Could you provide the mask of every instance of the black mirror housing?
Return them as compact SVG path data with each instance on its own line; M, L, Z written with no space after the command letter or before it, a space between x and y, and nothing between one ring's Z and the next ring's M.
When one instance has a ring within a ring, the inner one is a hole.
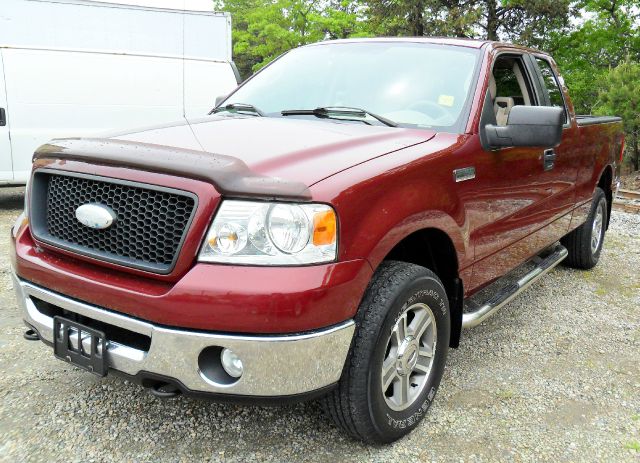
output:
M518 105L511 109L506 126L498 126L490 123L484 126L486 140L491 149L496 149L506 147L530 147L553 148L560 144L563 129L564 109L559 107L535 106L524 106Z

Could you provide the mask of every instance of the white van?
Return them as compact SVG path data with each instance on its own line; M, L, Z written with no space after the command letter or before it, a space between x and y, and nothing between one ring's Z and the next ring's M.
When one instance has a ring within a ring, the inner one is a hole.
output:
M127 5L83 0L0 0L0 184L25 184L30 170L32 154L37 147L54 137L85 136L106 131L165 123L187 117L203 116L213 107L217 96L229 93L238 83L239 77L231 59L231 20L228 14L209 11L183 9L187 0L148 2L168 6L177 3L177 8L162 8L132 5L132 0L123 0Z

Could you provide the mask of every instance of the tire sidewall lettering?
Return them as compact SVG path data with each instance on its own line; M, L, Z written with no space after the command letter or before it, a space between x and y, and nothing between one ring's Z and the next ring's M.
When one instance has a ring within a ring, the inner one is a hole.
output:
M387 422L389 427L396 429L405 429L418 423L431 406L437 390L436 386L432 386L426 399L414 413L407 418L403 419L395 419L387 412Z
M436 319L439 343L446 343L447 347L450 327L448 302L444 296L444 289L438 281L431 278L420 278L398 295L397 302L404 301L393 310L393 318L388 318L384 324L380 339L385 345L389 332L408 307L420 302L427 304L432 310ZM380 423L385 430L380 431L404 434L416 426L428 411L435 397L440 381L446 360L446 348L439 348L436 352L445 351L444 358L439 358L434 365L433 376L419 401L406 410L398 412L388 408L381 393L379 383L380 379L378 371L372 376L371 393L376 397L373 401L374 407L383 413L384 423ZM378 353L379 357L372 367L378 370L381 368L382 354Z

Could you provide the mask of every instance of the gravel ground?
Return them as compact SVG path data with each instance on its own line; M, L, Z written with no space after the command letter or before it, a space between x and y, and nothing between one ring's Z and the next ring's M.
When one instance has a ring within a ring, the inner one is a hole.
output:
M640 462L640 215L616 213L607 237L601 263L591 272L581 272L559 267L486 323L465 333L461 348L452 351L439 395L423 424L408 437L388 447L368 447L344 437L324 417L317 403L274 408L229 405L184 398L167 401L157 400L138 387L112 377L98 379L54 359L50 348L21 339L24 329L12 293L7 258L0 263L0 399L0 459L4 461L241 461L404 461L583 461ZM0 189L0 253L6 254L10 226L22 205L21 189Z

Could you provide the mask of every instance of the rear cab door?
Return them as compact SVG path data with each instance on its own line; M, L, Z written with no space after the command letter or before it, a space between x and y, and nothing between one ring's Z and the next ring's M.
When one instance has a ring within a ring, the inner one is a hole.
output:
M0 183L8 183L12 182L14 178L13 174L11 142L10 137L9 110L8 112L5 76L2 53L3 55L3 51L0 47Z
M530 57L538 78L540 99L540 105L564 108L565 121L560 145L552 150L545 150L547 168L544 173L546 185L551 193L543 205L547 213L548 220L552 221L564 215L564 221L552 225L546 230L549 240L558 239L569 231L563 227L570 221L566 215L574 206L576 202L576 182L581 160L585 154L581 151L580 135L573 112L573 108L567 96L567 90L559 74L555 63L549 56L540 54L532 54Z

